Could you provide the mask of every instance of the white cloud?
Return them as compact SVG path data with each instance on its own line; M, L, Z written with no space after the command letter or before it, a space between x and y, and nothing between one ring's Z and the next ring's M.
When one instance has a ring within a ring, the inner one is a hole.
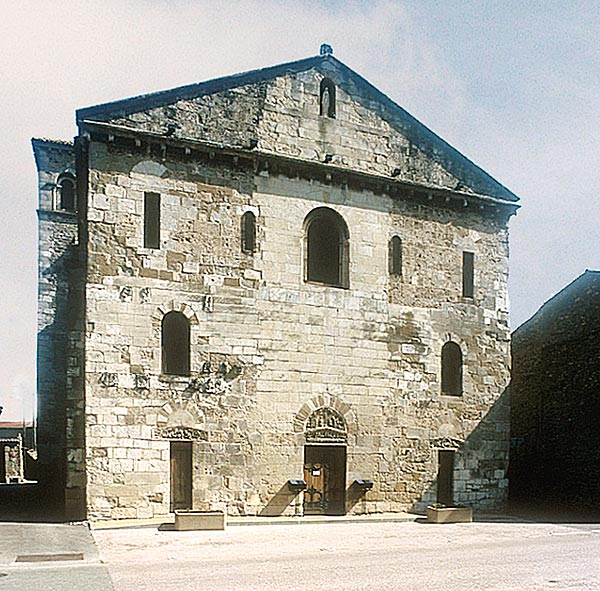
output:
M594 3L551 4L548 8L521 2L482 7L480 3L374 1L240 1L106 0L102 2L21 0L4 6L0 26L0 69L4 77L0 89L0 128L4 133L0 151L0 286L3 296L0 318L0 405L10 394L13 374L34 376L36 285L36 180L29 139L32 135L71 138L75 132L73 112L76 108L318 54L321 42L333 44L335 55L524 198L523 209L513 224L511 301L519 323L555 291L587 267L598 267L599 239L594 220L599 218L598 201L592 189L598 186L598 60Z

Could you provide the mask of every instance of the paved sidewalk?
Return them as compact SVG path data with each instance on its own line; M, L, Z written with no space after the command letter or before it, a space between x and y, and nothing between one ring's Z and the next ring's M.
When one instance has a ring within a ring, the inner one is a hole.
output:
M97 548L86 524L75 525L3 522L0 525L0 590L5 591L22 591L26 589L37 589L45 591L112 591L113 587L106 567L101 563Z

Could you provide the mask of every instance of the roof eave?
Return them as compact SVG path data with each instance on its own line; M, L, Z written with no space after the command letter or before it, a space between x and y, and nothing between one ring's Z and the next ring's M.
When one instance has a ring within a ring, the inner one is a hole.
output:
M447 196L456 199L505 208L510 215L514 214L521 206L513 202L500 199L494 196L455 190L445 187L424 184L368 172L358 171L348 167L298 158L244 146L232 146L209 141L184 138L167 137L156 132L144 131L120 125L90 120L80 121L80 132L85 133L102 132L109 136L132 138L143 138L148 141L183 148L187 147L204 152L217 152L227 155L244 157L255 161L260 159L285 163L293 166L308 167L321 170L326 174L350 175L354 178L376 183L382 186L399 187L410 190L430 191L435 194Z

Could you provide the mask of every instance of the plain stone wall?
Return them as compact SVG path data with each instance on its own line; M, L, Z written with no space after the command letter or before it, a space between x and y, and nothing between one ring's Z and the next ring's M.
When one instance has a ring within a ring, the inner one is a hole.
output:
M511 501L517 504L528 504L540 509L555 511L562 509L597 516L600 502L600 468L598 462L600 439L597 427L600 405L597 386L600 382L599 345L597 328L600 317L600 273L587 271L548 302L528 321L514 332L512 345L513 375L511 386L511 442L510 481Z
M40 479L44 487L47 499L66 510L70 519L82 518L82 492L85 485L82 412L83 408L82 376L83 372L83 336L81 324L83 301L82 279L83 275L78 242L77 214L56 209L59 203L57 183L59 176L65 172L74 173L75 155L72 143L41 140L33 140L38 172L39 199L38 220L39 239L38 248L38 316L37 351L38 442Z

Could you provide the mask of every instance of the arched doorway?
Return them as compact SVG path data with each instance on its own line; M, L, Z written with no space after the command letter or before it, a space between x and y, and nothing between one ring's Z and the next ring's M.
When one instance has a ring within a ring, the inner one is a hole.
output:
M304 495L304 514L345 515L346 457L347 428L344 418L336 411L325 406L313 412L308 418L305 429L306 444L304 451L304 479L307 485Z

